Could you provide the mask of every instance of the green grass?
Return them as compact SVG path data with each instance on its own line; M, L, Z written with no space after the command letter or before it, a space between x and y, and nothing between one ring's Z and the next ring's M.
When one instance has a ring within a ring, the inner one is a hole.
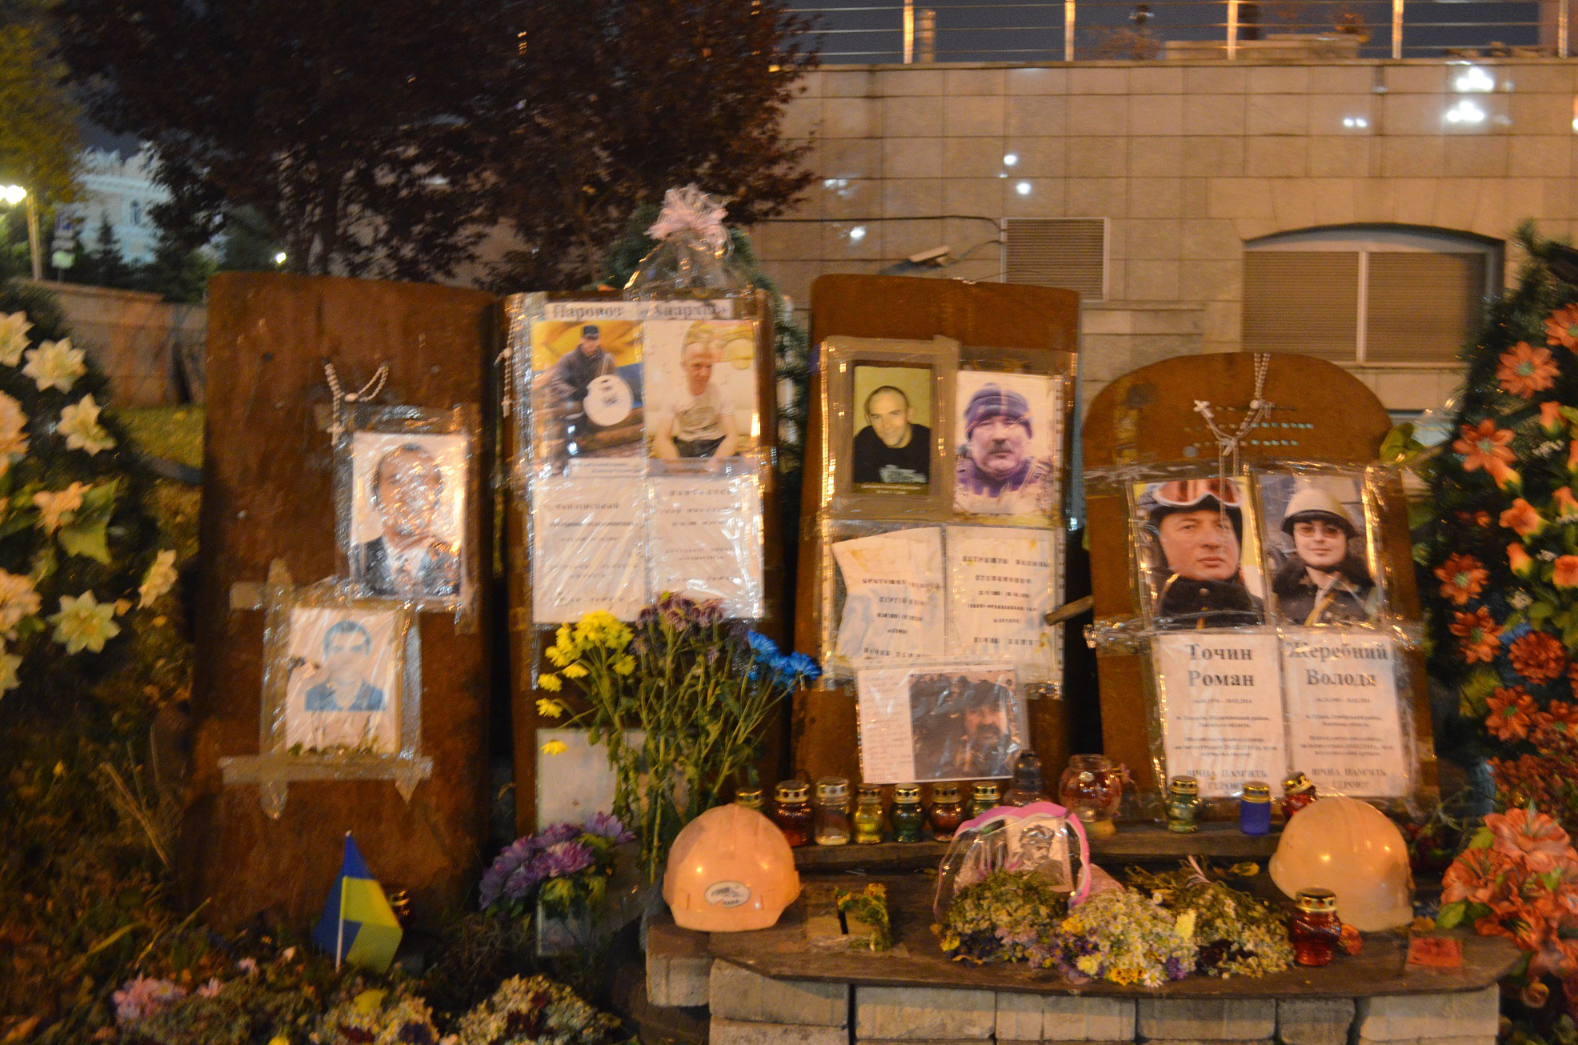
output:
M114 415L124 426L140 449L147 455L166 458L196 468L202 467L204 414L202 407L178 407L140 408L114 411Z

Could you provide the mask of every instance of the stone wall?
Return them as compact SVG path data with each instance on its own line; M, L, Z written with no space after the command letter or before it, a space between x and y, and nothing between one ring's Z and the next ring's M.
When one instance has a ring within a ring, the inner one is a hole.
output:
M47 282L41 285L57 296L71 332L73 344L84 349L110 378L111 403L119 408L169 405L179 402L183 393L201 401L201 369L208 311L201 305L181 305L164 302L158 294ZM185 357L185 388L177 368Z
M798 210L753 231L763 262L801 306L816 275L826 272L875 272L945 242L962 260L935 275L987 280L1003 278L998 229L1004 217L1105 217L1110 219L1108 301L1086 310L1084 329L1093 338L1153 325L1159 310L1189 311L1199 318L1156 336L1179 339L1166 352L1239 349L1244 242L1276 233L1349 224L1422 226L1504 239L1527 216L1546 234L1571 235L1578 226L1574 174L1576 62L1550 58L1480 62L1496 86L1489 93L1460 93L1455 84L1465 65L1436 61L1329 60L1299 63L1205 62L1084 62L1037 66L985 65L828 67L812 74L785 118L787 134L812 144L806 163L817 176ZM1354 368L1395 409L1439 405L1456 379L1449 368L1405 366ZM1085 396L1136 362L1106 354L1105 342L1087 340ZM1486 114L1478 124L1450 123L1444 114L1465 98ZM1129 354L1146 357L1155 348L1135 342Z
M1124 998L1002 992L975 989L890 987L773 979L708 955L704 934L687 932L666 921L650 926L647 947L648 999L657 1006L710 1006L711 1045L878 1045L882 1043L1105 1043L1158 1042L1173 1045L1350 1045L1494 1045L1499 1023L1499 988L1493 985L1478 991L1351 998Z

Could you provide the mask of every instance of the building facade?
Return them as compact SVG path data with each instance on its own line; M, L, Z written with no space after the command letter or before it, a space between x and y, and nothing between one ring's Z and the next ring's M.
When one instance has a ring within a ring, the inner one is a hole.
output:
M1274 62L1234 61L1071 62L1053 65L831 66L812 73L786 116L786 133L812 145L807 161L817 178L798 210L752 230L763 262L802 307L815 277L826 272L884 272L1071 286L1082 291L1082 369L1086 401L1108 380L1157 359L1188 352L1288 350L1321 355L1349 367L1399 414L1439 407L1457 382L1456 351L1475 325L1483 297L1514 277L1519 260L1512 232L1526 218L1545 236L1571 236L1578 221L1574 155L1578 150L1578 62L1549 58L1465 61L1332 59Z

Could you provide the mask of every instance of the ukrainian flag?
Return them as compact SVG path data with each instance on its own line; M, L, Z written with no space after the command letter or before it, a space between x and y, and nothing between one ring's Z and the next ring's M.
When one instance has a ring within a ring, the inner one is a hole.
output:
M381 886L373 877L351 835L347 831L341 870L313 933L313 941L324 951L335 955L337 968L342 960L381 973L387 971L402 937L403 932Z

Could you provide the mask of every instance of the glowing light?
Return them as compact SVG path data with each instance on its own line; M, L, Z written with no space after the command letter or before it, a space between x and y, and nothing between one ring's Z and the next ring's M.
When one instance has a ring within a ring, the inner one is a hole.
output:
M1015 187L1015 191L1021 196L1027 196L1031 194L1032 188L1031 184L1027 181L1019 181Z
M1018 154L1010 152L1003 156L1003 165L1010 167L1015 166L1019 161Z
M866 230L864 226L856 226L849 230L848 236L851 242L856 243L860 242L866 237Z
M273 258L275 265L283 265L288 259L288 255L283 251L279 251L274 254Z
M1367 128L1369 125L1367 118L1354 116L1355 117L1344 117L1343 122L1344 127L1352 129L1360 129Z
M9 184L0 187L0 201L13 206L26 198L27 192L21 185Z
M1446 112L1445 117L1446 121L1451 124L1466 124L1470 125L1482 123L1486 118L1486 112L1470 100L1465 99L1458 102Z
M1460 92L1489 92L1494 90L1495 86L1494 78L1482 68L1475 66L1470 67L1454 79L1454 89Z

